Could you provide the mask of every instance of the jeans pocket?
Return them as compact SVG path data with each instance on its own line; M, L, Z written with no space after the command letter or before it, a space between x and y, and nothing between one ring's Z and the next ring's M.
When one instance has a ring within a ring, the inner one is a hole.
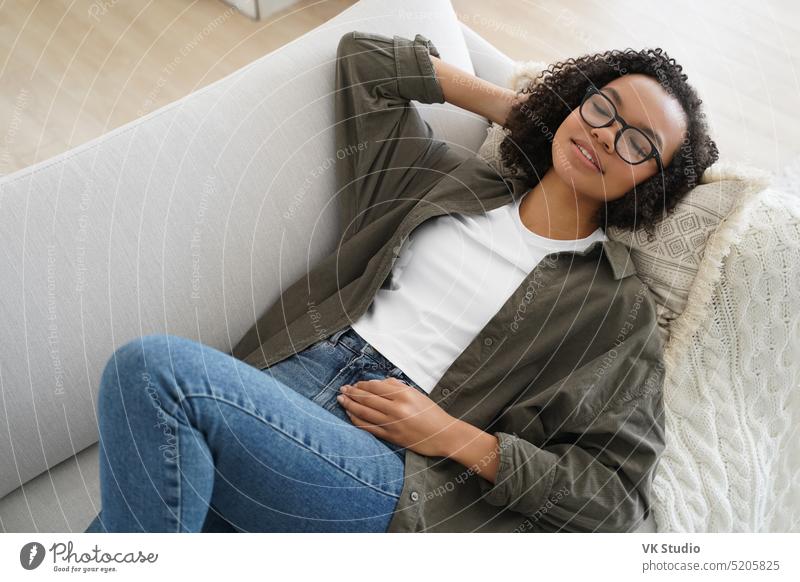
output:
M328 338L324 338L261 371L287 387L292 389L309 399L316 402L324 400L326 394L330 394L329 386L337 380L343 368L347 367L354 357L351 351L330 342Z

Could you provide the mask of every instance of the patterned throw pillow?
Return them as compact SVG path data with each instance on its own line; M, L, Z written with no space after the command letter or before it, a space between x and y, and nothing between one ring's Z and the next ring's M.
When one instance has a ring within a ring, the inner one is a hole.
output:
M747 224L746 215L749 205L768 184L768 176L750 168L740 168L719 162L704 172L699 184L682 199L669 216L656 225L654 238L650 242L644 230L609 227L606 232L608 238L624 243L628 248L639 275L652 292L657 305L659 323L664 328L685 311L691 288L699 283L704 284L706 277L699 277L701 266L717 269L729 248ZM710 249L715 259L712 264L704 260Z
M751 167L739 166L718 162L702 175L698 185L678 204L670 215L656 226L654 240L650 241L643 230L612 227L605 232L609 238L624 243L629 249L640 278L649 286L657 304L659 323L666 334L671 322L686 310L690 289L697 284L709 285L709 277L698 277L702 259L711 250L712 261L702 263L710 267L717 267L744 226L747 206L770 182L769 174ZM500 155L500 145L506 136L506 129L493 122L487 130L487 136L477 154L503 176L515 175L514 171L503 164ZM536 60L516 63L509 86L518 92L532 82L547 65Z

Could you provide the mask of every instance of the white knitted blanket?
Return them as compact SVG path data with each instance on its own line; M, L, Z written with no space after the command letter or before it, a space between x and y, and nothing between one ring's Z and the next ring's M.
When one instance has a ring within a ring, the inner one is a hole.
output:
M654 478L654 514L659 532L800 532L800 314L800 198L799 163L760 194L739 224L722 224L719 234L726 243L714 257L705 257L688 302L693 307L682 315L688 318L674 328L667 349L667 369L664 388L667 446Z

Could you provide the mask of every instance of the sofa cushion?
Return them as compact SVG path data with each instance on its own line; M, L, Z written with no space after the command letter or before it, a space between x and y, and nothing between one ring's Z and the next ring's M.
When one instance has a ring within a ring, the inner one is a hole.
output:
M99 481L99 444L95 443L36 477L0 499L0 533L25 532L84 532L100 510L101 504Z
M768 183L768 179L753 169L745 171L718 162L703 174L699 184L683 198L668 217L658 223L652 241L642 229L624 229L610 226L606 231L609 238L622 242L628 247L640 278L647 284L656 301L659 324L665 331L669 331L672 322L687 309L689 293L693 285L704 282L700 270L702 260L709 250L714 255L724 255L732 240L745 225L745 214Z

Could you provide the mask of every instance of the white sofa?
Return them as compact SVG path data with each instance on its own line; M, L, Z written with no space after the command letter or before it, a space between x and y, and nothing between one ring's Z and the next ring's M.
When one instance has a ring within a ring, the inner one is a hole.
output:
M338 40L347 31L360 30L410 37L421 32L434 42L444 59L493 82L507 86L515 63L458 21L448 0L362 0L319 28L197 92L59 156L0 179L0 315L0 395L0 532L82 532L99 509L96 393L102 368L116 348L142 334L167 333L188 337L228 352L285 287L333 248L337 230L337 207L328 203L334 188L333 108L334 62ZM417 105L438 136L454 146L477 152L486 135L488 121L449 104ZM656 531L656 521L651 518L640 531Z
M365 0L276 51L182 99L56 157L0 178L0 271L0 315L0 390L0 531L82 532L99 509L96 397L101 370L115 349L131 339L147 333L167 333L193 338L228 353L288 282L333 248L338 225L335 205L328 204L334 187L333 97L336 47L341 36L352 29L412 37L420 32L435 42L444 59L498 83L505 83L513 63L457 20L449 1ZM485 137L486 120L449 104L419 105L438 136L475 153Z

